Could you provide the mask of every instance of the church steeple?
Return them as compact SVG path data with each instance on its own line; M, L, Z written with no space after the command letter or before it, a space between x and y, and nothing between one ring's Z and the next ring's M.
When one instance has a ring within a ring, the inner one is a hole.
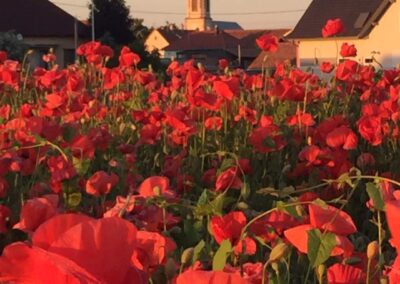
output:
M188 30L197 30L202 31L214 28L213 27L213 23L210 14L210 0L187 0L187 16L185 20L185 28Z

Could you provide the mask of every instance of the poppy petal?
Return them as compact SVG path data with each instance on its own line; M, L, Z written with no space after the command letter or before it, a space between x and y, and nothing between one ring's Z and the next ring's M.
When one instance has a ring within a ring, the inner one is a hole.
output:
M74 226L68 230L61 236L49 247L49 251L71 259L94 275L98 278L109 283L138 283L135 279L131 279L131 282L124 282L125 277L131 267L131 257L136 244L136 236L137 230L135 226L127 221L116 217L84 222Z

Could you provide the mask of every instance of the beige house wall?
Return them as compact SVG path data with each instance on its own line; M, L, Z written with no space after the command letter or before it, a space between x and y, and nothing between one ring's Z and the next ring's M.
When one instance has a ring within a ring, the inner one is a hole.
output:
M319 64L323 61L333 61L340 58L340 48L343 43L354 44L357 49L357 57L353 59L365 64L369 64L365 59L372 59L372 55L384 68L392 68L400 64L400 1L395 1L382 17L377 25L373 29L367 38L363 39L352 38L348 38L305 40L301 40L299 43L298 55L300 59L300 67L312 66L317 57ZM377 62L371 64L378 66Z
M169 45L169 43L162 35L158 30L153 30L147 38L145 42L145 46L147 51L151 53L152 51L157 50L160 54L160 58L164 58L165 53L163 49Z
M57 64L63 67L65 58L65 50L75 50L75 41L73 37L69 38L55 38L51 37L47 38L45 37L41 38L33 37L24 38L24 43L28 44L34 49L44 49L53 48L55 54L57 58ZM33 65L38 65L40 59L39 54L33 54L31 61ZM83 43L87 41L87 40L78 39L78 46Z

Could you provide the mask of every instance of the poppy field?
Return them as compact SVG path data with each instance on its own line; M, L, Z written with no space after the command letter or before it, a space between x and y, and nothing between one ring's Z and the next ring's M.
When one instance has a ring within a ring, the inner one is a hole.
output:
M107 61L115 55L112 49L97 42L90 42L78 47L79 62L64 69L57 67L53 53L43 56L49 67L30 70L27 63L9 60L5 51L0 53L0 283L240 283L255 284L278 283L400 283L400 261L395 250L400 249L400 156L399 148L400 70L378 70L352 60L357 48L346 43L340 51L341 61L336 65L326 62L321 64L321 72L330 74L328 81L312 73L284 64L254 75L230 68L227 60L221 60L218 74L213 74L191 61L181 64L175 61L168 66L166 80L161 80L154 71L135 68L141 59L127 47L122 49L117 68L106 67ZM270 53L278 50L276 38L266 35L257 40L259 47ZM333 36L341 26L333 22L324 28L326 36Z

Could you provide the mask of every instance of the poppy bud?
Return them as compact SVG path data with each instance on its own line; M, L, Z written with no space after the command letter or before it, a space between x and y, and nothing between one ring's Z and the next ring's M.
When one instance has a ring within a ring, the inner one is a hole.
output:
M289 246L285 243L279 243L273 248L270 254L268 262L272 263L280 260L286 256L289 250Z
M244 202L239 202L241 203L237 203L239 204L237 205L239 209L244 210L248 209L249 208L248 204Z
M326 269L326 268L324 264L320 264L317 268L317 271L316 271L318 279L320 283L323 283L323 280L322 282Z
M377 241L373 241L368 244L367 251L367 255L368 259L372 259L376 257L378 255L379 249L379 243Z
M271 265L272 269L274 270L277 275L279 275L279 264L275 262L274 261Z
M194 248L192 247L185 249L182 254L181 257L181 262L182 264L186 264L191 263L191 262L193 258L194 252Z

